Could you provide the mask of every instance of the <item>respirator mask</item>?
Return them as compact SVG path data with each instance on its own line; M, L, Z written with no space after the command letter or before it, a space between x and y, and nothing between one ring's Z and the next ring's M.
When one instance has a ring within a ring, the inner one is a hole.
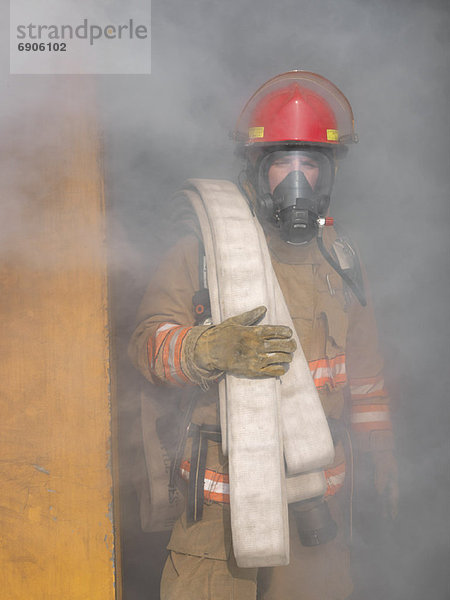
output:
M323 149L312 148L310 149L286 149L273 151L265 155L258 164L257 181L258 197L257 201L259 212L263 218L279 227L281 236L286 242L294 244L303 244L312 240L317 235L318 217L324 217L328 209L334 177L334 164L331 152Z

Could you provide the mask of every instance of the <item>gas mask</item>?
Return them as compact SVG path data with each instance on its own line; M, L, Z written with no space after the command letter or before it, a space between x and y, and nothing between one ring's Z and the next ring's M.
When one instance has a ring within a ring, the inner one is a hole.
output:
M334 178L334 165L331 153L321 149L312 148L307 150L289 149L278 150L266 154L259 163L257 187L259 192L257 202L260 215L266 220L273 223L279 227L281 236L286 242L294 244L303 244L312 240L317 234L317 222L319 217L324 217L328 209L331 190Z

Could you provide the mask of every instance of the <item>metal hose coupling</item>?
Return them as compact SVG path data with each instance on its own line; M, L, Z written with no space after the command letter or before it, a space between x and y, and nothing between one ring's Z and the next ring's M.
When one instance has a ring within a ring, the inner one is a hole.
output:
M327 502L322 498L316 498L316 499L298 502L291 505L296 521L297 528L300 540L303 546L311 547L327 543L336 537L338 527L331 515Z

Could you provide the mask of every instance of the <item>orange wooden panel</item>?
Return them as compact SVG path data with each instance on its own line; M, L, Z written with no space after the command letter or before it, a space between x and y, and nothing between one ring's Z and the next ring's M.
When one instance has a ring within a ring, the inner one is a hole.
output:
M110 376L110 344L105 246L105 210L98 138L91 98L64 82L52 91L52 101L9 129L15 135L3 140L1 154L4 159L7 151L11 165L8 200L14 208L3 213L6 218L1 227L5 234L0 250L0 531L1 597L10 600L111 600L119 596L117 524L115 520L112 462L112 398Z

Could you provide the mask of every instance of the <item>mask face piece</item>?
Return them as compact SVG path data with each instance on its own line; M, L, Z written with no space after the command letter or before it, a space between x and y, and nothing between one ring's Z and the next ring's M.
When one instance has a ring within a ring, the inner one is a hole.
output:
M272 195L275 212L274 217L278 223L281 231L281 235L284 240L293 243L304 243L309 241L316 235L316 226L317 216L313 199L313 191L302 171L291 171L278 185L274 190Z
M266 155L260 162L258 174L259 203L263 217L279 226L282 238L289 243L300 244L310 241L316 235L317 227L317 218L326 214L330 200L330 195L334 177L334 170L332 160L328 153L320 150L297 150L292 149L272 152Z

